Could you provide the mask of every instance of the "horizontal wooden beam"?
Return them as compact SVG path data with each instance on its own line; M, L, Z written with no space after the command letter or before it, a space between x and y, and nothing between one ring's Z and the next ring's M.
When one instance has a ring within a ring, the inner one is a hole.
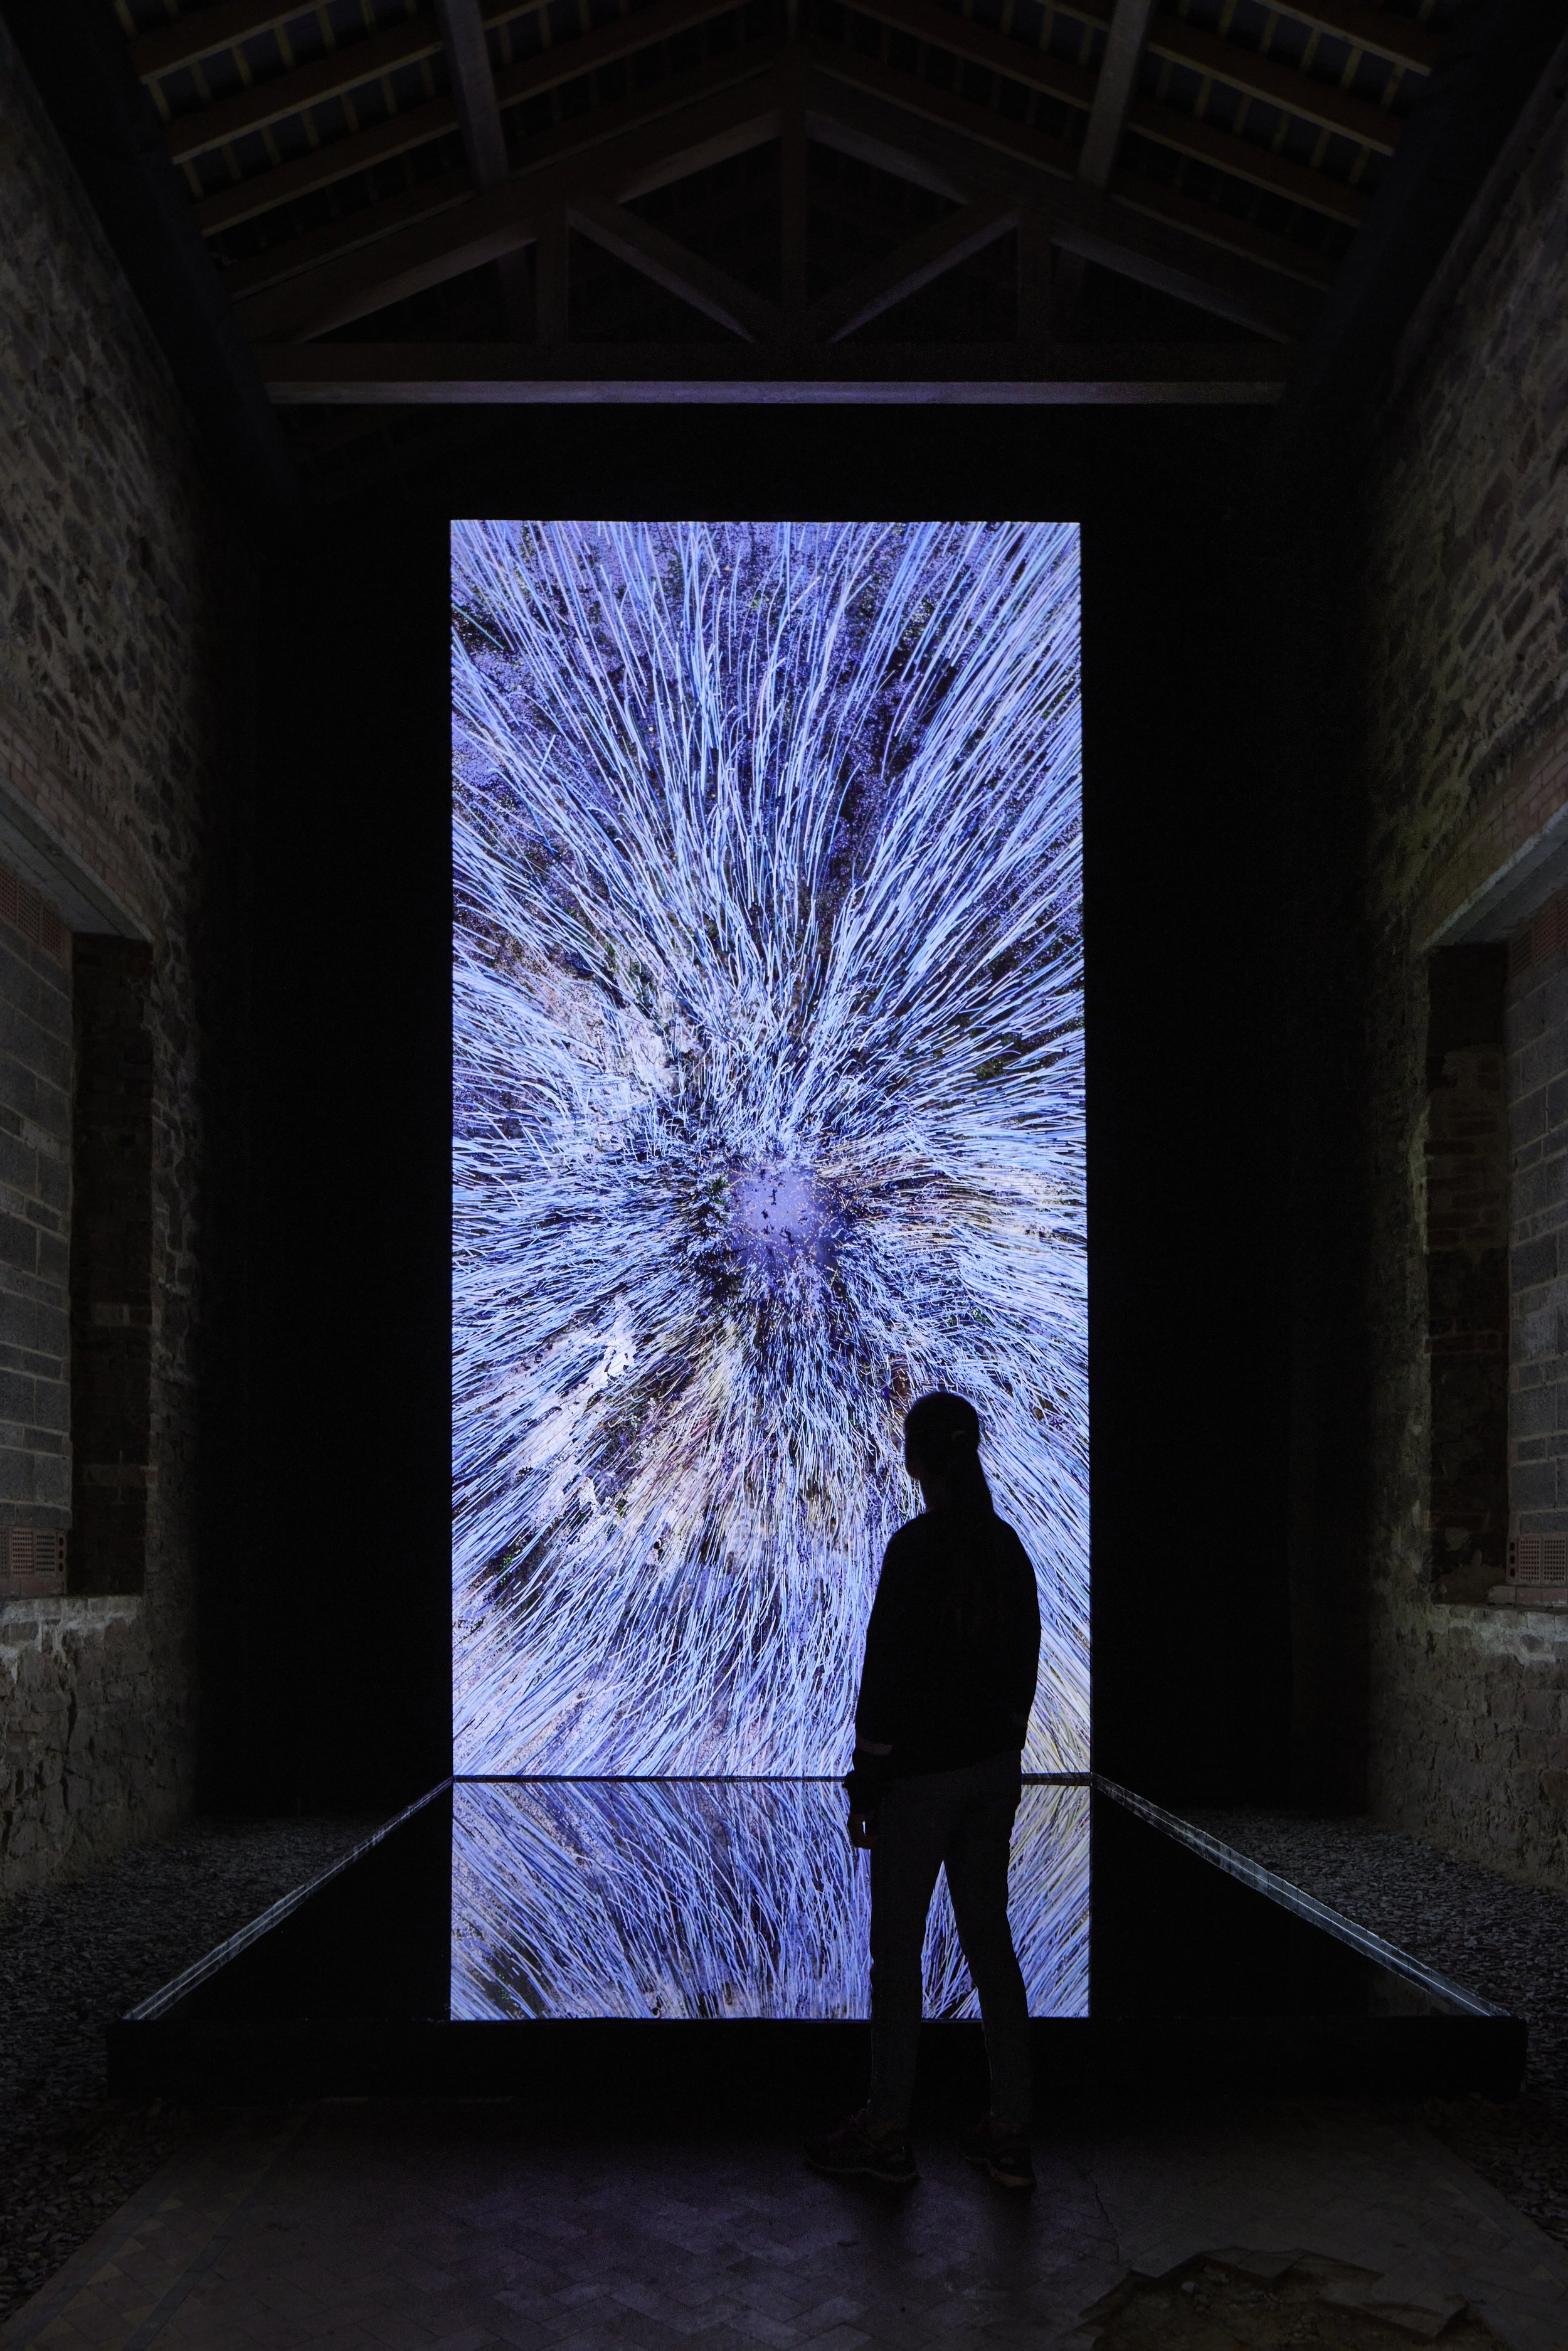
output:
M830 342L843 339L1009 232L1017 225L1018 207L1004 198L984 198L900 244L893 252L820 298L807 313L807 329L812 339Z
M529 244L549 208L577 198L601 198L620 204L778 137L781 120L775 45L758 45L759 53L724 61L734 85L716 92L702 87L650 120L641 114L616 136L601 135L512 178L507 183L286 279L235 304L238 316L251 340L267 342L320 335Z
M580 199L567 204L567 220L579 233L745 340L777 340L783 321L776 305L751 291L723 270L620 205Z
M915 110L907 81L870 60L826 47L814 52L809 128L813 138L836 145L841 125L855 135L859 152L868 139L876 141L888 169L897 171L901 155L921 174L934 170L965 201L985 193L1011 194L1038 204L1051 218L1052 242L1253 331L1294 342L1307 330L1317 306L1311 293L1282 274L1205 242L1187 230L1134 211L1116 198L1057 177L1055 163L1037 160L1036 140L1027 129L915 84L923 103Z
M1271 403L1283 387L1286 356L1279 347L1052 348L1048 344L819 347L760 350L733 346L626 346L599 343L558 346L316 344L258 347L256 358L274 402L287 406L585 403L1170 405Z

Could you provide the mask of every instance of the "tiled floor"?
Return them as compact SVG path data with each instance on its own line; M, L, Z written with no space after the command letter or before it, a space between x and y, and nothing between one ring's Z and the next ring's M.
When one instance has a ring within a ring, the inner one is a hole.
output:
M1082 2315L1131 2273L1161 2276L1198 2252L1312 2253L1365 2274L1354 2293L1414 2342L1437 2336L1448 2314L1468 2304L1514 2351L1568 2351L1568 2254L1433 2140L1368 2110L1295 2105L1086 2113L1051 2118L1039 2134L1040 2189L1031 2199L1004 2197L937 2136L922 2145L923 2183L903 2198L816 2178L781 2136L600 2138L545 2125L511 2104L400 2105L344 2102L227 2118L147 2187L0 2334L0 2351L894 2351L1090 2345Z

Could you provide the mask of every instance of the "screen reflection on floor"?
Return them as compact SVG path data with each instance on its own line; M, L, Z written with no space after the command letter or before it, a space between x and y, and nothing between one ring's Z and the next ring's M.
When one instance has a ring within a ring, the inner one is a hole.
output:
M858 2019L868 2014L869 1861L847 1844L843 1790L836 1781L459 1781L454 1791L451 2016L470 2021L612 2017L654 2019ZM1072 2018L1088 2014L1089 1789L1083 1784L1027 1783L1012 1840L1011 1917L1032 2015ZM939 1881L925 1946L925 2012L932 2017L977 2016L944 1884Z

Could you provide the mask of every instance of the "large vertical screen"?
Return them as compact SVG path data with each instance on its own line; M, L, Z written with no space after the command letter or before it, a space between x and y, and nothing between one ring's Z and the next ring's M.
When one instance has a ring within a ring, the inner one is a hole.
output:
M956 1388L978 1407L992 1491L1037 1565L1046 1633L1026 1769L1067 1773L1087 1767L1087 1439L1080 843L1078 532L1067 524L532 524L488 519L454 526L455 925L455 1664L459 1772L545 1776L809 1775L844 1769L864 1625L887 1536L920 1506L901 1461L901 1413L925 1389Z

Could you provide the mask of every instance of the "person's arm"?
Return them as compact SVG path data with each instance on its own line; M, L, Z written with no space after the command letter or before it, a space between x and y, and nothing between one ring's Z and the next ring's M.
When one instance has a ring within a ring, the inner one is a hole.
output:
M845 1780L852 1818L852 1842L867 1844L891 1767L899 1649L896 1579L889 1574L889 1559L886 1555L868 1625L855 1719L855 1747L851 1770Z
M1007 1656L1009 1716L1017 1726L1020 1746L1026 1737L1037 1686L1041 1630L1037 1582L1032 1566L1020 1542L1014 1541L1014 1575L1009 1612L1009 1630Z

